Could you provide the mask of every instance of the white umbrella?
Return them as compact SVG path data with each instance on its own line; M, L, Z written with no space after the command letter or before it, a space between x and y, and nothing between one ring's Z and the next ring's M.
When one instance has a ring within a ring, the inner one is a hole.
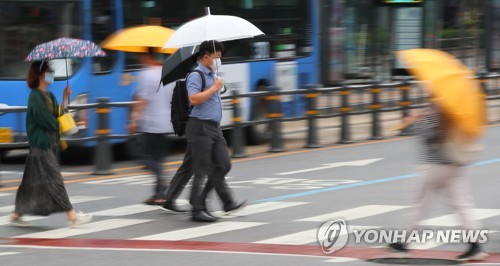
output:
M248 21L239 17L224 15L211 15L209 9L207 9L207 15L193 20L186 23L176 30L176 31L166 43L163 47L163 49L170 48L179 48L189 46L196 46L206 40L215 40L220 42L240 39L251 38L260 35L264 35L264 33L254 25Z

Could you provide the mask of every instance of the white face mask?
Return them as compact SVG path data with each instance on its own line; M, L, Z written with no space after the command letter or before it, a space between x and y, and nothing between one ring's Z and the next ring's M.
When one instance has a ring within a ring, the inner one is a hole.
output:
M212 64L210 66L212 70L213 71L217 71L219 67L220 68L221 67L222 63L220 58L216 58L218 59L213 59Z
M53 72L47 71L46 73L45 71L45 76L44 80L48 83L50 84L54 83L55 75L55 73Z

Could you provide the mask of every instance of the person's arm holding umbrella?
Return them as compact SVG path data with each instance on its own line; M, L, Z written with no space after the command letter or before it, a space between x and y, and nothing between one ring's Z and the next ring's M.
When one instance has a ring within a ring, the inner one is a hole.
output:
M69 83L64 90L63 93L63 98L61 106L61 109L66 109L69 104L70 94L71 96L72 91L69 85Z

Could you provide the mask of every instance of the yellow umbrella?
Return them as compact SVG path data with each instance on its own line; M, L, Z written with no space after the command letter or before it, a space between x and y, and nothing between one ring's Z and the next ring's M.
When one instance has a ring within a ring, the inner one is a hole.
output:
M427 82L427 86L435 103L446 113L449 115L459 130L463 133L465 137L470 139L475 138L481 135L485 122L485 98L480 87L478 80L472 78L474 74L457 59L451 55L442 51L431 49L412 49L398 52L398 55L406 65L410 73L419 80Z
M128 52L147 52L148 47L154 47L155 52L168 53L174 53L177 49L166 49L162 50L163 45L165 44L175 31L166 27L151 25L141 25L123 29L116 32L107 37L100 45L103 48L111 50L116 50Z

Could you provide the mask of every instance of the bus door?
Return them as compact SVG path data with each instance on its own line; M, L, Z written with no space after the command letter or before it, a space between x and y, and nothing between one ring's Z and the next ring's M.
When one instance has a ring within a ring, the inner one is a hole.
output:
M106 50L106 57L96 57L92 58L92 67L93 75L89 89L90 95L89 102L97 102L98 98L103 97L109 98L111 102L123 102L132 100L132 88L134 84L135 76L135 71L125 71L125 54L121 52ZM92 39L94 42L99 43L118 29L122 28L123 22L121 19L121 9L117 6L119 1L109 0L103 1L92 1L92 18L91 16ZM113 108L109 118L111 133L116 134L122 134L128 132L126 130L129 112L128 108ZM97 123L97 117L94 111L90 115L91 125L91 130L95 130Z

